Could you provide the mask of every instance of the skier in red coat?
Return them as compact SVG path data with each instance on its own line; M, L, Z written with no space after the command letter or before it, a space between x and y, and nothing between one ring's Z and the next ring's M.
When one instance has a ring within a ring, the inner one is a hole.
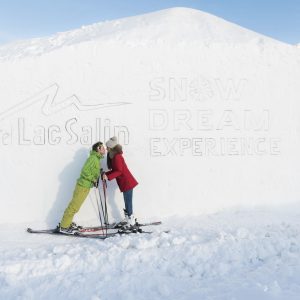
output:
M115 179L116 179L118 185L120 190L123 194L125 206L124 212L125 214L125 219L119 223L121 227L122 226L129 227L135 225L135 220L133 215L132 200L133 193L133 189L138 183L129 170L124 159L123 155L122 146L118 142L116 137L111 137L106 143L108 153L107 156L107 164L109 171L104 173L103 178L104 180L108 179L109 181Z

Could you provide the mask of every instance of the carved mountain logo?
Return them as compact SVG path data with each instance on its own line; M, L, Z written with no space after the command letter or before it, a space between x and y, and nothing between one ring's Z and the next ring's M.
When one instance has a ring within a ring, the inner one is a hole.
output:
M42 104L41 111L45 116L49 116L57 113L68 108L72 107L79 111L88 111L101 109L115 106L119 106L123 105L130 104L129 102L110 102L94 104L83 104L78 97L74 94L60 101L59 101L58 97L58 93L60 88L58 84L55 83L50 86L42 90L36 94L16 105L15 105L0 113L0 121L4 120L11 116L16 114L21 111L22 111L39 102L43 103Z
M106 108L122 106L131 103L123 101L97 103L95 104L88 104L82 103L77 95L73 94L66 98L62 99L58 98L60 86L55 83L32 96L0 113L0 122L10 121L8 125L0 127L0 146L19 145L19 146L38 145L58 145L62 144L69 145L79 144L84 145L91 145L94 140L105 140L112 136L117 136L125 144L129 144L129 129L124 124L119 124L119 120L114 120L107 116L91 116L86 120L73 113L79 111L94 111ZM32 106L36 107L40 106L41 114L46 117L51 116L68 109L72 109L72 115L62 118L44 118L36 120L30 116L24 117L21 112L28 110Z

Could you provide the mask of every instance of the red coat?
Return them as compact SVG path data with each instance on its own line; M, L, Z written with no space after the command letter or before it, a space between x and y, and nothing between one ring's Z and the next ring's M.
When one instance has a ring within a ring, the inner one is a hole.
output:
M133 189L138 183L129 170L127 166L123 157L122 153L116 153L112 160L112 170L105 173L109 181L116 178L117 183L121 192L124 192Z

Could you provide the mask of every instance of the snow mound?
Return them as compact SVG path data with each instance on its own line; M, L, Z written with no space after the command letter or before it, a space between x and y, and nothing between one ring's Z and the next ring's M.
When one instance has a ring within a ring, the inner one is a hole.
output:
M2 199L0 203L0 222L46 221L52 226L58 223L72 195L75 183L91 146L96 140L105 141L116 135L124 148L126 162L139 183L134 195L134 209L136 218L212 212L237 205L275 204L299 201L300 187L296 179L300 177L300 169L298 155L300 147L299 132L299 100L300 57L298 48L278 42L201 11L183 8L174 8L153 13L96 24L45 38L21 42L0 48L0 129ZM121 219L123 200L114 180L108 183L109 213L113 220ZM79 223L97 220L96 197L93 190L77 216ZM106 171L106 165L104 160L101 164ZM18 189L13 188L17 181Z
M137 16L92 24L88 26L84 26L79 29L58 33L49 37L20 41L0 47L0 59L39 55L68 46L72 46L81 43L97 40L121 43L133 47L138 45L147 46L155 44L188 45L199 44L208 46L213 43L238 44L251 43L269 43L274 44L281 43L210 14L197 10L188 8L176 7L173 8Z

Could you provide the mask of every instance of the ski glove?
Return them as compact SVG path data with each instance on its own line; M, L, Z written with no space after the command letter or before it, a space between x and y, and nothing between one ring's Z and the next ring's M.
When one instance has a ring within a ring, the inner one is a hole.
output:
M104 181L107 179L106 175L103 169L101 169L100 172L101 176L100 174L101 178L101 180Z
M97 180L93 182L93 186L96 188L98 188L99 182L99 176Z

